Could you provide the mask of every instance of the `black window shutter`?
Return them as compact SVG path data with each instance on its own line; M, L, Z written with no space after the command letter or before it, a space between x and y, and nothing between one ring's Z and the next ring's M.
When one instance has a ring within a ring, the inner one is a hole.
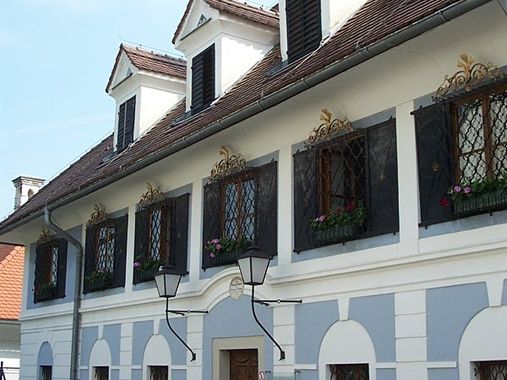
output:
M61 298L65 297L66 274L67 260L67 254L68 244L67 240L63 239L59 239L58 242L57 274L56 295L57 298Z
M145 207L139 209L136 213L135 218L135 237L134 260L143 257L148 257L149 241L149 222L150 212L148 208L143 208Z
M97 225L89 225L86 230L85 256L84 271L84 278L90 274L95 270L96 250L96 241ZM85 285L82 293L86 293L89 291Z
M321 0L287 0L286 6L287 24L287 40L288 48L287 52L289 61L291 62L300 58L318 47L322 38L321 13Z
M312 248L312 241L314 241L313 230L309 224L309 220L315 218L318 212L318 206L317 163L316 154L317 150L311 149L294 154L294 243L294 251L297 252Z
M189 194L185 194L174 199L171 216L170 252L170 254L174 259L174 266L177 271L182 274L186 274L187 272L188 233L189 213Z
M124 103L120 105L118 115L118 124L117 139L117 143L116 147L118 151L122 151L124 146L125 124L126 103Z
M43 275L43 265L45 249L44 248L45 245L38 244L36 247L35 265L34 278L34 303L37 303L38 301L37 295L38 287L42 285Z
M126 148L133 140L134 132L135 116L136 98L135 96L131 98L126 102L126 107L125 130L125 136L124 141L123 148Z
M451 219L452 215L450 207L443 207L441 203L452 183L452 147L449 106L445 103L436 103L430 106L420 109L414 112L416 128L417 150L419 181L421 223L427 225L442 222Z
M191 108L193 112L197 112L208 106L215 97L215 53L214 44L193 58L192 63L192 101Z
M369 231L371 235L376 235L386 233L395 232L399 230L398 187L397 162L396 129L394 119L367 129L369 193L367 208L368 208Z
M270 255L277 255L277 227L278 223L277 214L277 162L275 161L257 168L256 216L256 240L255 244L264 252Z
M114 286L125 286L126 257L127 239L128 214L121 217L116 219L115 220L115 241L114 264Z
M209 255L205 248L208 241L217 238L221 238L220 233L220 209L219 188L220 190L219 182L212 182L204 186L204 199L203 212L204 216L203 225L203 248L202 267L206 268L211 265Z

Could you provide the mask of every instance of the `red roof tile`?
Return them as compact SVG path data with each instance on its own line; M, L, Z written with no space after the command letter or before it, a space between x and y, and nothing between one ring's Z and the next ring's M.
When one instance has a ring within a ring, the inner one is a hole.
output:
M393 33L460 0L433 0L417 1L408 3L403 0L369 0L345 25L322 46L312 54L290 65L275 75L270 75L271 71L280 65L281 61L279 47L275 47L244 77L224 95L218 99L207 109L192 117L179 122L176 127L172 126L174 119L184 113L184 100L172 110L147 133L127 149L110 161L105 158L111 156L113 139L112 135L105 139L44 187L27 202L0 224L0 231L28 216L41 211L46 203L51 203L105 180L169 147L200 130L204 130L223 118L254 103L284 87L288 86L324 68Z
M278 24L279 20L278 13L274 10L268 10L232 0L204 0L210 7L237 17L269 27L278 29ZM194 0L190 0L187 5L185 12L179 23L173 36L172 42L175 43L176 38L180 34L187 16L189 13Z
M0 320L19 320L21 306L23 279L24 247L0 244Z

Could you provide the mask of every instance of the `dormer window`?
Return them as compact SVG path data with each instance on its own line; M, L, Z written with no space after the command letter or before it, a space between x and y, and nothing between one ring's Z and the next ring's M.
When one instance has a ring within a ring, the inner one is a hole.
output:
M287 32L287 42L288 46L287 53L289 62L295 61L319 47L322 38L321 15L321 4L320 0L286 0Z
M203 109L208 107L215 97L215 46L214 44L193 58L192 63L192 102L191 107L192 113L198 112Z
M129 144L133 141L134 135L135 114L136 100L135 96L120 105L118 114L118 118L117 139L116 149L118 153L122 151L127 148Z

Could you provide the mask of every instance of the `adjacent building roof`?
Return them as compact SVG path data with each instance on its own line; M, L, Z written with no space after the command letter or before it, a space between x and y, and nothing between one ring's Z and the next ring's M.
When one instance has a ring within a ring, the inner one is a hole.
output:
M24 252L24 248L20 246L16 246L4 244L0 244L0 320L19 320L21 306L23 274Z
M184 79L186 78L186 60L177 58L168 55L146 50L139 47L134 47L123 44L121 44L116 58L114 66L109 78L106 88L106 93L110 90L114 75L118 65L122 52L126 52L125 53L135 67L139 69Z
M175 119L185 114L185 104L183 100L142 137L128 148L112 159L108 160L112 153L113 143L113 135L106 138L43 188L27 202L0 224L0 232L25 218L41 213L43 206L74 195L84 189L92 189L119 175L128 168L139 168L141 162L148 162L157 154L163 152L197 132L205 130L218 121L257 102L281 89L309 77L325 68L330 64L338 62L396 32L431 15L436 14L446 7L461 0L431 0L407 2L403 0L369 0L351 19L316 51L280 70L281 59L279 46L275 47L234 86L208 108L196 115L175 123Z
M204 0L209 6L219 11L253 22L272 28L278 29L278 24L279 20L278 13L273 9L269 10L259 7L254 7L254 6L232 0ZM175 43L177 37L178 37L182 30L188 15L195 0L190 0L187 5L185 12L178 25L173 37L172 42Z

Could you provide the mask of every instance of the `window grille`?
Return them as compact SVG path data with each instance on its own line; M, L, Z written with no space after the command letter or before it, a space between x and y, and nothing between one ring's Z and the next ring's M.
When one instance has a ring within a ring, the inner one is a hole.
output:
M167 380L168 378L168 367L166 366L150 366L150 380Z
M62 239L54 239L37 245L36 250L34 285L34 301L37 302L63 297L65 289L67 242Z
M97 243L96 271L107 272L112 273L114 269L114 261L115 239L116 230L114 224L102 226L98 229Z
M475 377L479 380L507 380L507 359L502 361L485 361L475 362L475 366L474 369L475 373Z
M108 380L109 378L109 367L94 367L94 380Z
M369 380L369 371L368 364L335 364L330 366L330 380Z
M41 380L51 380L52 378L52 366L41 366L40 368L40 372Z

